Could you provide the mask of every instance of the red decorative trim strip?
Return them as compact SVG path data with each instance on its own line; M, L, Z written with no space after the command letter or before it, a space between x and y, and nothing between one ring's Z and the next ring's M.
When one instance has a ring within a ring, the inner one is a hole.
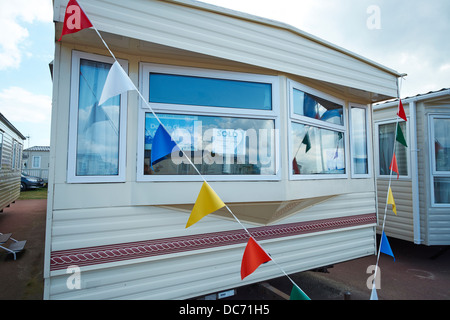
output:
M51 252L50 265L51 271L65 269L71 265L85 266L162 255L230 245L244 243L248 240L248 234L242 229L236 230L187 236L175 237L144 241L83 248ZM376 214L361 215L320 220L288 224L252 228L248 229L252 236L257 240L262 240L293 236L310 233L376 223Z

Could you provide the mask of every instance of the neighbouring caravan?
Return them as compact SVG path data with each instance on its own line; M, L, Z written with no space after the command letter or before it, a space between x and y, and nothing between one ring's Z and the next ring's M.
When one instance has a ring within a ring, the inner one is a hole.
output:
M397 142L395 148L396 157L400 174L398 178L396 174L391 180L391 187L397 210L397 216L391 210L387 210L385 232L387 236L426 245L450 245L450 240L450 88L402 99L402 103L407 117L407 122L400 119L399 124L407 143L407 147ZM374 106L375 156L378 198L378 218L383 219L389 182L389 160L394 149L396 121L396 115L399 102L395 100Z
M28 175L42 178L47 183L48 179L49 161L50 147L48 146L34 146L23 150L22 172Z
M372 104L396 97L399 73L285 24L191 0L164 1L132 0L121 3L103 0L79 1L98 33L91 28L63 36L62 41L56 41L53 68L53 100L45 265L45 299L186 299L283 276L278 266L269 261L243 280L240 275L241 261L249 235L225 208L212 213L188 228L185 227L202 185L202 175L242 224L288 274L376 254L376 195L372 148ZM137 89L114 97L99 105L108 72L115 61L112 52ZM192 165L176 151L158 163L151 163L153 140L158 124L152 109L185 154L191 157ZM60 39L67 1L54 0L55 39ZM99 34L111 51L107 50Z
M20 195L21 167L21 161L23 145L25 138L4 116L4 115L0 113L0 213L6 207L18 199Z

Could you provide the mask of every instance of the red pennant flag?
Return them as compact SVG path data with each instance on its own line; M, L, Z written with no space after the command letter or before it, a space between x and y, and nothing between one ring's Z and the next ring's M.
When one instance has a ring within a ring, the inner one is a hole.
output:
M252 273L263 263L270 261L271 259L266 253L252 237L250 237L247 244L243 257L241 265L241 278L242 280L246 277Z
M394 152L393 156L389 169L397 173L397 179L399 179L399 171L398 169L396 157Z
M293 168L294 174L300 174L300 169L299 169L297 161L295 157L294 156L293 163Z
M79 5L76 0L70 0L67 5L65 15L62 33L59 40L60 42L63 35L68 34L75 33L83 29L92 27L92 24L84 12Z
M406 115L405 113L401 99L400 98L399 103L397 115L404 120L407 121Z

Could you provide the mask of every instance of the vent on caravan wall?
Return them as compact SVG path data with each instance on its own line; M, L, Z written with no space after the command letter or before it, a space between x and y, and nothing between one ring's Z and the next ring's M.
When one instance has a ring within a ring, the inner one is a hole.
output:
M332 195L333 196L327 196L304 199L287 201L273 202L238 203L227 204L230 209L240 221L252 223L260 225L266 225L281 221L289 216L296 214L305 209L336 196ZM171 205L161 206L163 207L185 212L189 215L193 207L193 204L179 204L175 205ZM232 217L226 208L223 208L211 214L212 215L218 217L223 217L228 219Z

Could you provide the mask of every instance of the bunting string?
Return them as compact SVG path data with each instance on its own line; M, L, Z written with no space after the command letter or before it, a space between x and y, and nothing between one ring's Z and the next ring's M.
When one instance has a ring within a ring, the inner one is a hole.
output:
M393 153L391 163L389 168L390 170L389 180L387 193L382 226L382 231L381 238L378 250L376 264L373 281L372 290L370 300L378 300L378 296L376 292L376 280L380 257L381 253L387 254L393 257L395 262L395 258L385 233L385 227L387 216L388 204L391 204L393 212L397 215L396 207L391 187L392 179L392 175L394 171L397 173L397 181L399 178L400 173L399 171L397 161L395 154L397 141L401 143L406 147L407 147L406 141L400 127L400 119L407 121L406 115L403 106L400 96L401 87L402 83L402 77L400 77L397 82L397 90L398 100L399 100L394 134Z
M203 179L203 184L188 221L186 228L195 223L210 213L214 212L221 208L225 207L238 224L242 227L249 236L249 240L245 249L241 267L241 273L242 279L252 273L261 264L271 260L292 283L294 287L291 294L291 299L311 300L292 279L280 265L261 247L248 230L225 203L218 197L205 178L184 151L170 136L169 132L156 114L151 106L131 80L123 69L101 34L95 26L89 19L79 4L76 0L70 0L67 5L65 15L63 29L59 42L63 35L77 32L87 28L93 28L112 57L115 61L107 77L100 101L103 102L114 96L124 93L130 90L136 91L148 110L151 112L159 124L160 128L164 131L161 139L162 143L169 142L172 148L168 148L159 155L166 153L163 157L171 153L176 148L179 150L196 172ZM152 158L151 165L157 160ZM243 264L250 263L250 270L248 265Z

